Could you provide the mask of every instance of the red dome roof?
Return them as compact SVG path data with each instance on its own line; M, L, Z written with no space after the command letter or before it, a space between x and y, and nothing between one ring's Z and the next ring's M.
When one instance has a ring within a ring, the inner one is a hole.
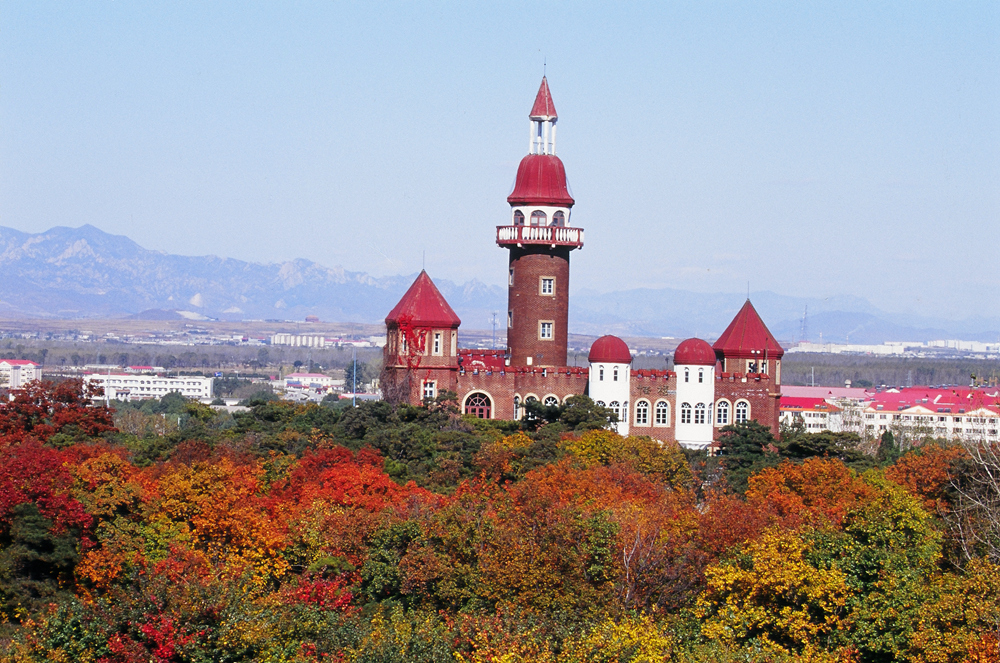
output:
M571 207L575 202L568 192L565 169L561 160L556 155L530 154L522 159L518 168L514 189L507 199L510 205L528 205L532 204Z
M715 350L705 341L697 338L692 338L684 341L675 349L674 362L675 366L680 365L701 365L714 366L716 362Z
M594 363L607 363L630 364L632 360L632 356L626 343L621 339L612 335L606 335L597 339L592 345L588 357L589 362Z

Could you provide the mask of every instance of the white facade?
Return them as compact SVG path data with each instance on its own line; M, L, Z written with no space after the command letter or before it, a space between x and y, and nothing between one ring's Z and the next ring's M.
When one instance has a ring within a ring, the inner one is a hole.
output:
M13 389L20 389L29 382L36 380L41 378L41 366L29 360L2 360L0 363L0 387L5 387Z
M629 429L629 415L630 381L631 375L630 364L616 363L591 363L589 371L588 393L590 397L597 405L609 408L617 414L619 420L613 430L622 435L628 435Z
M104 389L104 399L129 401L133 400L158 399L172 392L177 392L188 398L199 399L208 399L212 397L213 377L189 376L168 377L136 374L113 373L111 374L89 374L84 377L86 383Z
M286 333L279 333L272 336L270 340L272 345L282 345L296 347L313 347L322 348L333 344L328 342L324 336L316 335L301 335Z
M683 447L700 450L708 448L713 439L713 424L715 392L715 367L707 365L679 365L674 368L677 375L677 387L675 421L677 442Z
M337 386L344 386L345 382L344 379L337 380L323 374L307 373L293 373L286 376L284 380L284 387L294 389L311 388L328 389Z

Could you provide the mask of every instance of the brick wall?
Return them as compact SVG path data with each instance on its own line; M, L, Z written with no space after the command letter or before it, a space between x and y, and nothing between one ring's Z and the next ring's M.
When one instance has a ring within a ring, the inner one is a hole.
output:
M526 366L530 356L533 366L564 366L567 362L569 249L564 247L551 248L535 246L510 249L509 266L514 270L513 284L509 286L508 301L508 310L511 315L512 325L508 330L508 346L511 366ZM554 340L539 340L539 322L548 320L554 322ZM540 295L540 280L543 276L555 278L554 295Z

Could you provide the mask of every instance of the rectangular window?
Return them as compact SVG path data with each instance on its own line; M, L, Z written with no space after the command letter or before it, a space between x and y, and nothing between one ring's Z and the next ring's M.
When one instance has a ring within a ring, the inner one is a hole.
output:
M512 267L510 268L509 269L509 286L513 286L514 284L514 268Z
M539 323L539 338L543 340L552 340L554 336L553 335L553 321L543 321Z
M432 399L436 397L436 382L428 381L423 384L423 399Z
M439 356L442 354L441 333L436 331L433 338L433 354Z
M552 277L540 277L540 295L554 295L554 283L555 279Z
M508 328L511 328L513 325L513 313L512 311L508 311Z

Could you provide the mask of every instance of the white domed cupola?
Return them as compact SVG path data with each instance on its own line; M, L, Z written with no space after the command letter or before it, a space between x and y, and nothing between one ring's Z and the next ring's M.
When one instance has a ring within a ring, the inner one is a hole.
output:
M596 340L591 347L588 358L590 364L588 388L590 398L602 406L613 410L618 416L618 422L615 429L620 435L627 435L629 431L629 405L632 356L626 343L616 336L606 335Z

